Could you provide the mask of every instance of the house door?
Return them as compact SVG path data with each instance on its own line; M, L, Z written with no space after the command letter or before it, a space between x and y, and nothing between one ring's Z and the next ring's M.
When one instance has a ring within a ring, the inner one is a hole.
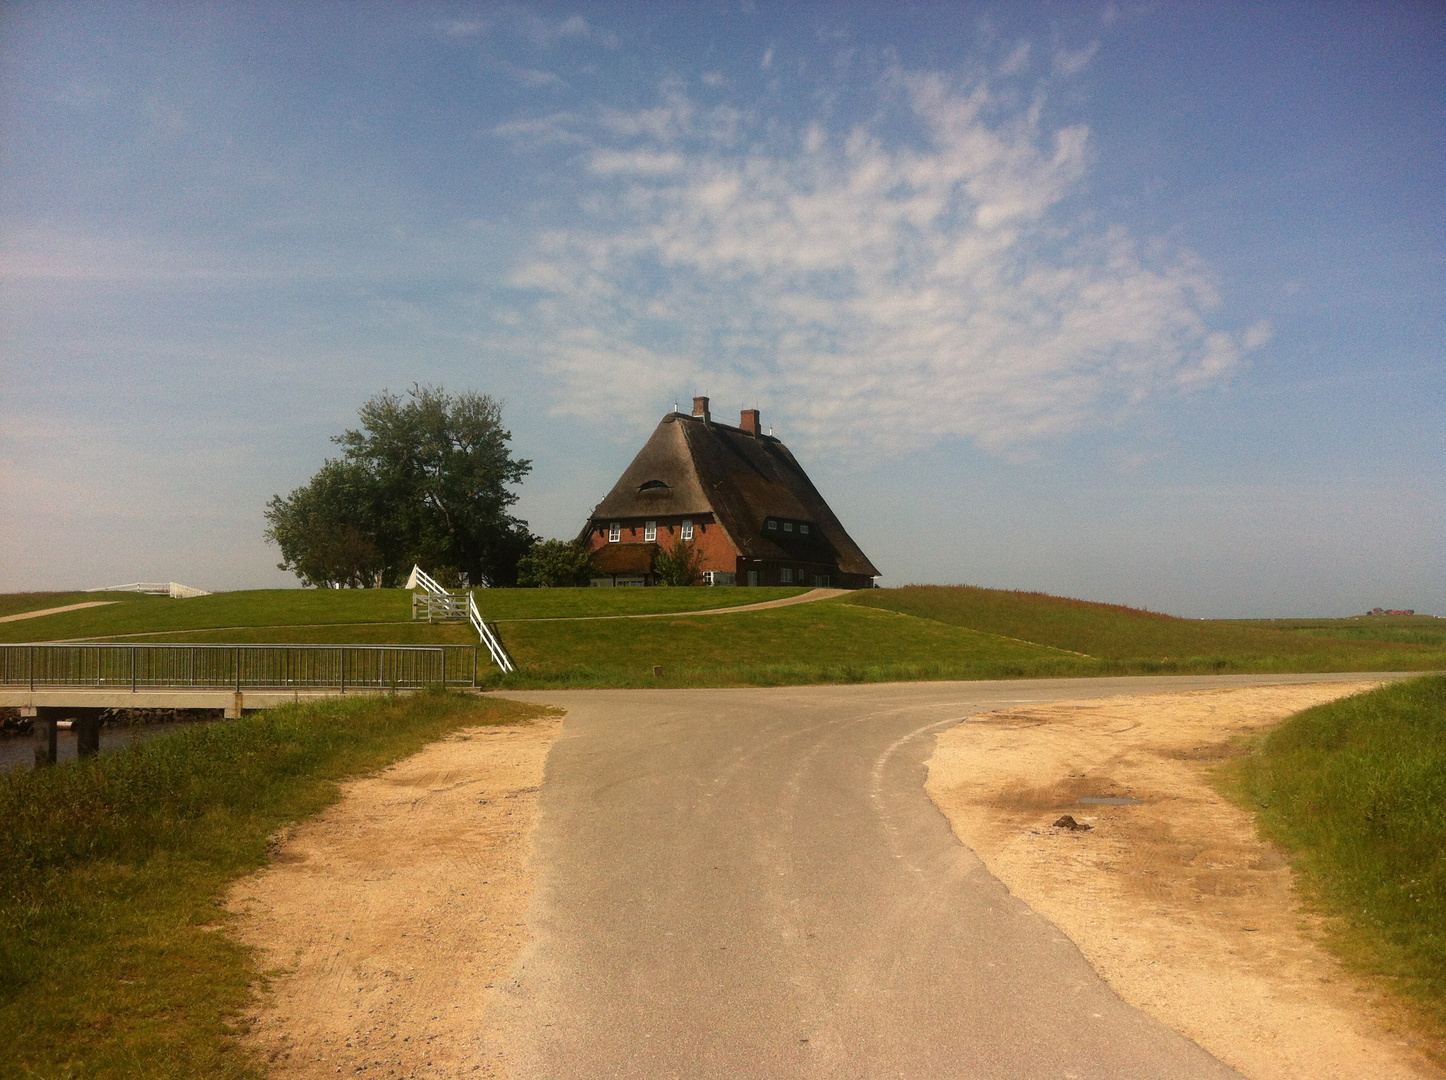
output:
M755 570L749 570L747 573L747 586L755 587L759 585L760 578L759 571Z

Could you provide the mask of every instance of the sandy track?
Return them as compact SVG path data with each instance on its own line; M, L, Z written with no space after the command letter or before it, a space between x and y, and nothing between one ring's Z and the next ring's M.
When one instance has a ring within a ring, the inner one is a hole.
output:
M729 614L766 610L831 599L848 594L855 590L819 587L800 595L738 606L699 610L603 616L547 617L537 618L507 618L494 620L498 623L553 621L603 621L625 619L680 618L702 615Z
M930 763L929 794L948 817L955 832L1019 898L1063 929L1121 997L1178 1030L1253 1080L1421 1080L1446 1076L1426 1060L1410 1036L1392 1031L1389 1005L1342 973L1338 964L1316 945L1293 895L1291 871L1278 852L1257 839L1251 816L1220 797L1204 778L1209 769L1236 750L1235 737L1253 733L1309 706L1370 688L1368 683L1230 689L1056 704L984 714L945 732ZM1080 796L1134 796L1141 806L1081 805ZM1075 833L1051 826L1065 812L1095 828Z
M375 776L348 783L338 804L280 837L272 866L233 887L227 906L239 915L238 935L259 951L259 967L275 972L267 999L252 1018L248 1039L276 1078L505 1076L505 1062L483 1048L485 1004L491 987L504 976L526 939L523 921L532 886L527 861L545 758L562 725L559 717L522 725L468 729L431 746Z
M56 614L114 604L119 601L91 601L19 613L0 617L0 623L19 621Z

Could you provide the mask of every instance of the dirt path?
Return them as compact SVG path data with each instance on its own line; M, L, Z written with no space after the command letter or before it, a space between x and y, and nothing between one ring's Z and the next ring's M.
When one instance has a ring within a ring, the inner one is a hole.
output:
M488 620L494 623L553 621L591 621L625 619L672 618L763 610L825 600L847 594L850 590L826 588L816 588L797 596L750 604L697 611L677 611L622 615ZM263 625L196 628L192 630L142 632L56 640L56 644L161 636L175 636L187 633L210 633L222 630L252 630L274 628ZM392 620L383 622L334 624L276 624L276 628L294 629L341 626L412 625L407 621ZM113 602L99 602L64 607L0 618L2 622L45 615Z
M499 623L553 621L601 621L605 620L688 617L699 615L727 614L771 609L825 600L849 594L852 590L819 587L800 595L751 604L693 611L680 611L604 616L555 617L549 618L504 619L494 620Z
M1409 1036L1392 1031L1389 1006L1343 974L1335 961L1317 946L1293 896L1291 873L1280 853L1256 839L1251 816L1220 797L1204 778L1211 767L1234 752L1236 737L1258 731L1301 709L1373 686L1359 683L1215 690L1019 708L978 716L945 732L930 763L928 791L957 834L1018 897L1063 929L1122 998L1181 1032L1253 1080L1438 1080L1446 1074L1429 1063ZM1081 804L1080 797L1133 796L1140 805ZM1051 826L1065 812L1094 829L1077 832Z
M493 984L503 978L526 939L523 922L532 884L527 859L545 758L562 725L559 717L516 726L471 728L431 746L376 776L348 783L340 803L282 837L272 866L233 887L227 905L240 915L238 935L261 952L259 967L276 971L269 1000L251 1020L250 1042L267 1059L270 1075L280 1080L361 1075L392 1077L489 1077L507 1075L495 1052L481 1052L484 1003Z
M24 612L0 617L0 623L13 622L84 609L110 605L119 601L93 601Z

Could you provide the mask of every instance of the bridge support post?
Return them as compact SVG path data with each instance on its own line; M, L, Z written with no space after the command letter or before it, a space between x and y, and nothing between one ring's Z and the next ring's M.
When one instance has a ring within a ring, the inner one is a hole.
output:
M57 760L57 720L49 717L37 716L33 723L32 733L34 748L34 763L36 767L55 764Z
M76 735L77 745L77 756L82 757L92 756L99 753L101 719L99 714L77 717L73 722L73 729Z

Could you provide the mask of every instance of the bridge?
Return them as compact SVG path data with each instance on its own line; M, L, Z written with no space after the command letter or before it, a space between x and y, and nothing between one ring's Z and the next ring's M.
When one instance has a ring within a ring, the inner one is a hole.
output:
M291 702L347 693L412 691L430 686L466 687L477 686L478 652L477 646L226 644L38 644L0 645L0 707L14 708L36 720L37 760L54 760L56 720L75 718L80 752L96 752L101 713L116 709L216 709L229 718Z

